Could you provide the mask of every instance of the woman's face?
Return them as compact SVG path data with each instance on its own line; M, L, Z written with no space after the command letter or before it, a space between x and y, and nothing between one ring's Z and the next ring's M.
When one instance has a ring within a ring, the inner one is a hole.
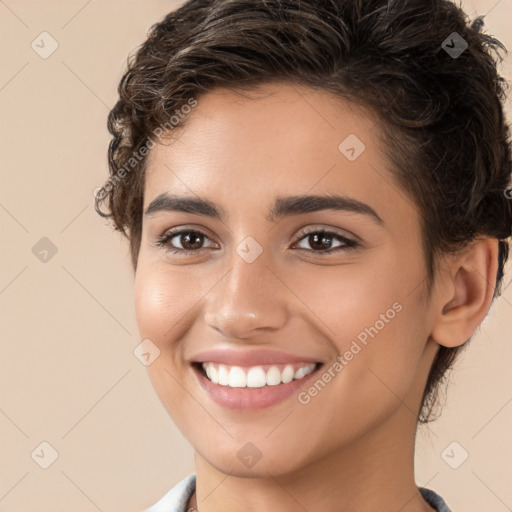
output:
M150 339L161 353L148 367L150 378L164 406L201 458L225 474L256 475L289 473L354 446L361 440L412 427L436 344L429 338L432 315L424 296L426 275L418 214L412 202L396 184L379 149L376 123L363 110L323 92L285 85L265 85L255 100L223 89L203 96L187 118L187 125L168 146L156 145L148 156L144 202L144 214L142 240L136 274L136 317L142 339ZM190 206L175 210L178 198L209 202L191 212ZM165 245L157 245L158 238L172 230L184 232L168 236ZM222 382L212 383L202 372L207 366L211 378ZM174 200L161 200L164 193ZM327 204L327 197L340 199Z

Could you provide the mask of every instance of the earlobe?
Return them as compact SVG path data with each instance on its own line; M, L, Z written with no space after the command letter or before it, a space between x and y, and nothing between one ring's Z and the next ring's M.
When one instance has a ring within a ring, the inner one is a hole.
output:
M439 286L439 291L433 303L436 310L431 336L440 346L453 347L462 345L472 336L489 311L495 287L498 264L498 239L486 237L477 239L468 246L462 253L448 259L449 262L440 278L446 281Z

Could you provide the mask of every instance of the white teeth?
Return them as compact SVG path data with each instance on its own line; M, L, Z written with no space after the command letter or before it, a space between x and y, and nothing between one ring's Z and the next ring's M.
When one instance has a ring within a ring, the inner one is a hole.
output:
M294 379L300 379L311 373L315 368L317 364L312 363L304 367L298 368L294 375Z
M293 366L289 365L287 365L283 371L281 375L281 380L284 384L285 383L291 382L294 378L294 373Z
M229 373L228 368L224 365L219 365L218 370L218 382L215 382L223 386L227 386L229 382Z
M216 368L212 365L209 369L210 369L210 374L209 378L213 381L211 382L218 383L219 379L218 378L218 372Z
M229 376L228 387L247 387L247 378L245 373L241 367L233 366L229 372Z
M266 375L261 367L253 367L248 370L247 376L247 387L262 387L266 385Z
M305 376L305 369L304 367L300 367L302 368L297 369L294 375L294 379L299 379Z
M267 385L271 386L280 384L281 382L281 373L278 368L279 367L273 366L272 365L267 372L266 381Z
M284 383L288 383L295 379L301 379L312 372L317 367L315 363L308 364L300 367L294 371L293 365L289 364L281 371L278 366L272 366L266 371L260 366L250 367L247 372L240 366L228 366L209 362L201 364L209 380L216 384L236 388L242 388L246 387L257 388L265 386L275 386Z

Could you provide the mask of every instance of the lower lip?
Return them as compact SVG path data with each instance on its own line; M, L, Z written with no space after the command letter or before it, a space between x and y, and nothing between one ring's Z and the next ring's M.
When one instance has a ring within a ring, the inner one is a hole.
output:
M297 379L287 383L283 383L273 386L265 386L258 388L232 388L228 386L224 386L214 383L201 373L200 369L194 364L192 368L200 385L208 394L213 401L219 405L226 408L236 410L256 410L269 407L283 401L298 392L310 378L316 375L321 365L319 364L314 371L301 379Z

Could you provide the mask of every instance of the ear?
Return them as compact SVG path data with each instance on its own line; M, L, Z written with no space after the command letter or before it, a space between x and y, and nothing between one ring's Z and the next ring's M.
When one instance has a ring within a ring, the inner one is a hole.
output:
M435 310L431 337L440 345L447 347L453 347L462 345L472 336L489 311L496 283L498 263L498 239L486 237L478 239L472 243L460 253L448 256L438 278L440 281L434 302Z

